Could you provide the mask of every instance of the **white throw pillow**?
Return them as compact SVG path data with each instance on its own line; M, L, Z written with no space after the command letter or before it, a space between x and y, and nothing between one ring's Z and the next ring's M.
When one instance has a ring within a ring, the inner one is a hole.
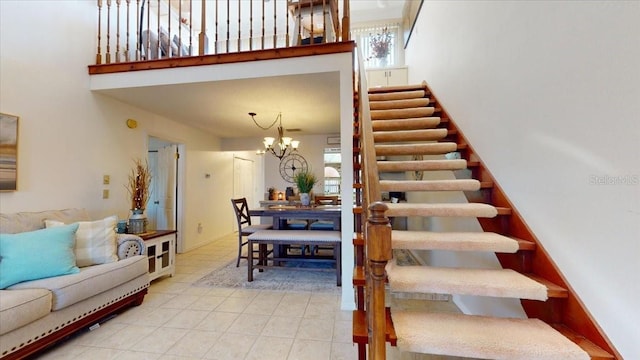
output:
M78 267L83 267L87 266L114 262L118 260L116 252L116 230L117 216L114 215L97 221L84 221L78 222L79 226L76 235L76 243L74 249L76 257L76 263ZM54 220L45 220L45 225L47 228L66 225L64 223Z

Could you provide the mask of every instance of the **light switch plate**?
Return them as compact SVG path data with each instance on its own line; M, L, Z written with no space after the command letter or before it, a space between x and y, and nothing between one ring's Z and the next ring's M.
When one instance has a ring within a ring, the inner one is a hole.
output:
M109 189L103 189L103 199L108 199L109 197Z
M103 184L106 185L110 184L110 176L108 175L103 175Z

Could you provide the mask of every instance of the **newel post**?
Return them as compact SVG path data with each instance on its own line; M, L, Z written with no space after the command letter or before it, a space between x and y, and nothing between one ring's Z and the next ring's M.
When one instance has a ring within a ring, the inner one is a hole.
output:
M384 215L388 208L384 203L376 202L369 206L369 216L366 226L366 253L368 268L368 273L367 277L369 294L369 305L367 310L368 318L368 331L369 359L374 360L384 360L386 356L385 344L386 336L385 291L385 266L392 256L391 237L391 227L388 218Z

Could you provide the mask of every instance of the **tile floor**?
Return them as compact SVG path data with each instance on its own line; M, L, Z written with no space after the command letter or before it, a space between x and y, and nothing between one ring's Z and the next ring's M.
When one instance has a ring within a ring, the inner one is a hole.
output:
M176 256L176 276L154 280L142 305L130 309L102 324L95 330L82 332L35 358L40 359L149 359L171 360L206 359L314 360L357 359L357 350L351 341L351 311L340 311L340 293L284 292L227 288L198 288L190 285L198 279L235 258L237 247L237 234L216 240L207 246ZM445 359L440 357L428 357L411 354L401 354L394 348L389 348L389 359ZM447 302L433 302L438 311L451 311L452 305ZM403 301L403 307L424 306L424 301Z

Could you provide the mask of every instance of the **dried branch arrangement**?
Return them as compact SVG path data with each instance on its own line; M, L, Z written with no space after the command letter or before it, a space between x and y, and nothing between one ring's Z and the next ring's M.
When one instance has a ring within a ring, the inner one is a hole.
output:
M131 197L131 210L144 210L150 194L150 185L152 176L147 161L143 163L141 159L133 160L135 165L130 174L127 189Z

